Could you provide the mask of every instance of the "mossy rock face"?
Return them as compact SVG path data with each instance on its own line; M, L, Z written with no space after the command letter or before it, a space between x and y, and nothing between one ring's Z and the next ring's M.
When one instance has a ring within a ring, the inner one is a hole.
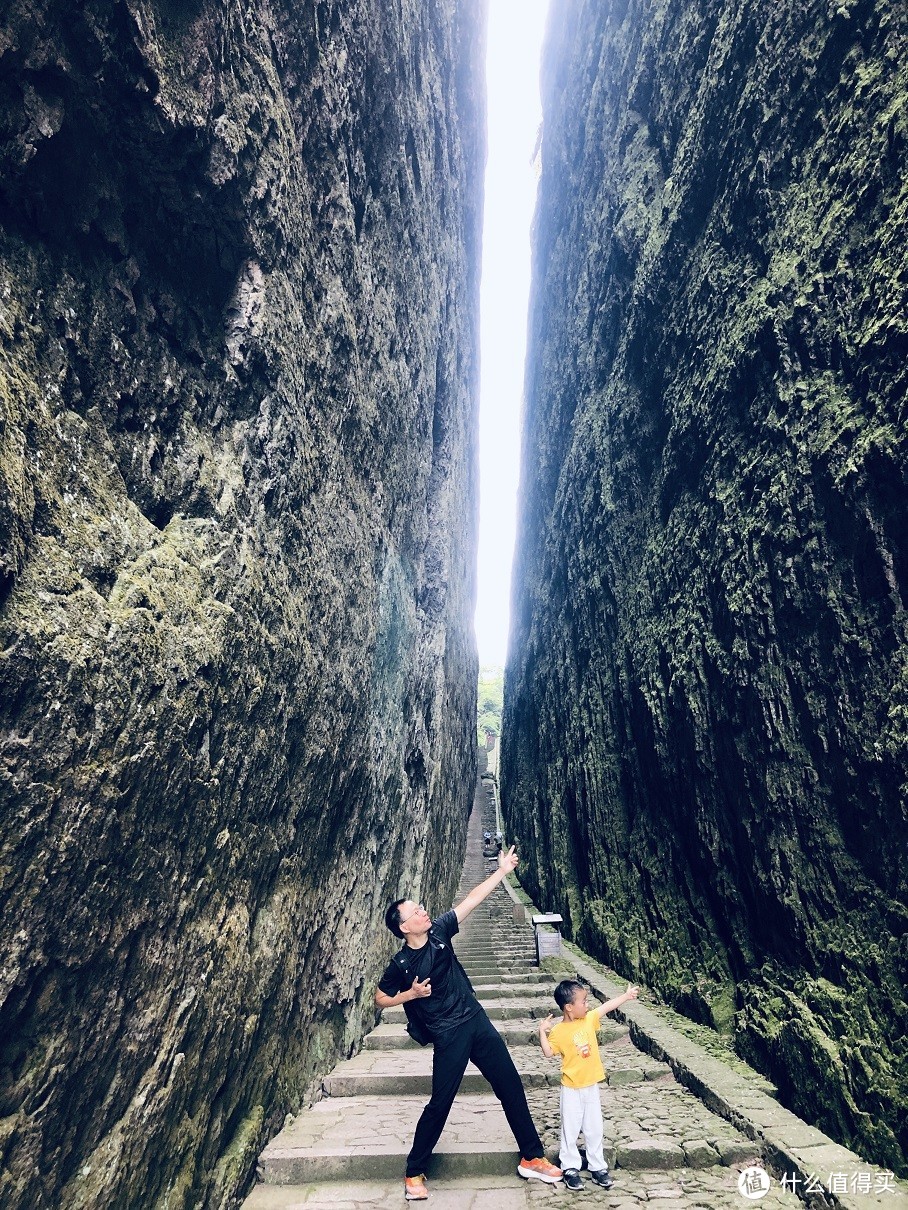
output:
M545 50L543 131L528 365L523 492L503 726L501 805L522 853L521 876L536 902L564 914L567 934L628 977L639 977L697 1020L733 1033L800 1111L874 1161L904 1171L908 1133L906 909L908 758L908 571L906 393L908 193L908 12L890 0L838 5L650 3L586 5L567 0Z
M252 1178L259 1147L372 1023L374 983L392 948L382 920L386 899L409 893L443 909L456 889L475 772L476 661L471 630L479 205L483 156L479 4L462 0L428 10L394 3L63 4L5 6L0 136L0 1196L3 1207L185 1207L230 1205Z

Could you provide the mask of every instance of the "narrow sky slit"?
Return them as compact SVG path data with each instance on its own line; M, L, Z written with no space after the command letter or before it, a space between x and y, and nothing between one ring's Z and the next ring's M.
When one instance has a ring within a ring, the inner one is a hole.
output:
M510 603L510 573L515 533L528 294L530 281L530 230L536 195L537 168L534 157L541 118L539 91L539 61L548 0L490 0L487 69L488 99L488 160L486 173L481 304L480 508L476 633L481 666L502 667L505 661Z

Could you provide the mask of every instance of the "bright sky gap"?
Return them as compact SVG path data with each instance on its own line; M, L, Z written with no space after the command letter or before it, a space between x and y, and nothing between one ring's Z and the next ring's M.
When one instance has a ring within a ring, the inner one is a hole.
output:
M480 512L477 604L475 622L480 666L504 666L510 607L510 575L515 534L528 299L530 280L530 231L535 203L537 172L533 159L541 118L539 91L539 62L548 0L490 0L487 65L488 108L488 158L486 171L481 300L480 478Z

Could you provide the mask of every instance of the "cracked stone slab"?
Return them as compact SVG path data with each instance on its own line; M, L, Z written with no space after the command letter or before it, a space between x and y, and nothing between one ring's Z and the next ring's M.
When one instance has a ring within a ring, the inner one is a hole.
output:
M669 1138L657 1138L653 1139L632 1141L621 1145L617 1152L617 1162L620 1167L637 1170L666 1169L678 1168L684 1165L686 1161L685 1153L679 1144Z

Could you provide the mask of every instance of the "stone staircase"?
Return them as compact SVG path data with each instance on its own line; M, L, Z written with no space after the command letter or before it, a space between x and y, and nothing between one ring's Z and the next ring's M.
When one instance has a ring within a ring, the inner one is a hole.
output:
M590 1201L623 1210L653 1202L659 1210L711 1207L739 1210L748 1204L737 1188L740 1170L759 1157L761 1149L675 1080L670 1066L651 1057L633 1045L627 1026L607 1019L599 1039L609 1080L602 1092L607 1152L617 1183L608 1194L588 1182L582 1194L516 1177L517 1151L500 1107L482 1076L470 1064L429 1172L430 1201L435 1210L524 1210L537 1202ZM403 1009L391 1009L365 1041L361 1053L337 1065L323 1082L323 1099L302 1112L277 1135L261 1154L257 1184L242 1210L309 1210L403 1205L403 1175L416 1121L430 1093L432 1049L419 1047L405 1034ZM531 927L502 886L465 921L454 945L479 998L511 1050L549 1158L557 1162L559 1085L558 1061L545 1059L538 1045L538 1020L556 1011L551 993L557 976L536 969ZM495 828L494 803L480 784L477 789L458 901L487 875L491 864L482 851L482 830ZM760 1202L763 1208L801 1205L798 1197L775 1182Z

